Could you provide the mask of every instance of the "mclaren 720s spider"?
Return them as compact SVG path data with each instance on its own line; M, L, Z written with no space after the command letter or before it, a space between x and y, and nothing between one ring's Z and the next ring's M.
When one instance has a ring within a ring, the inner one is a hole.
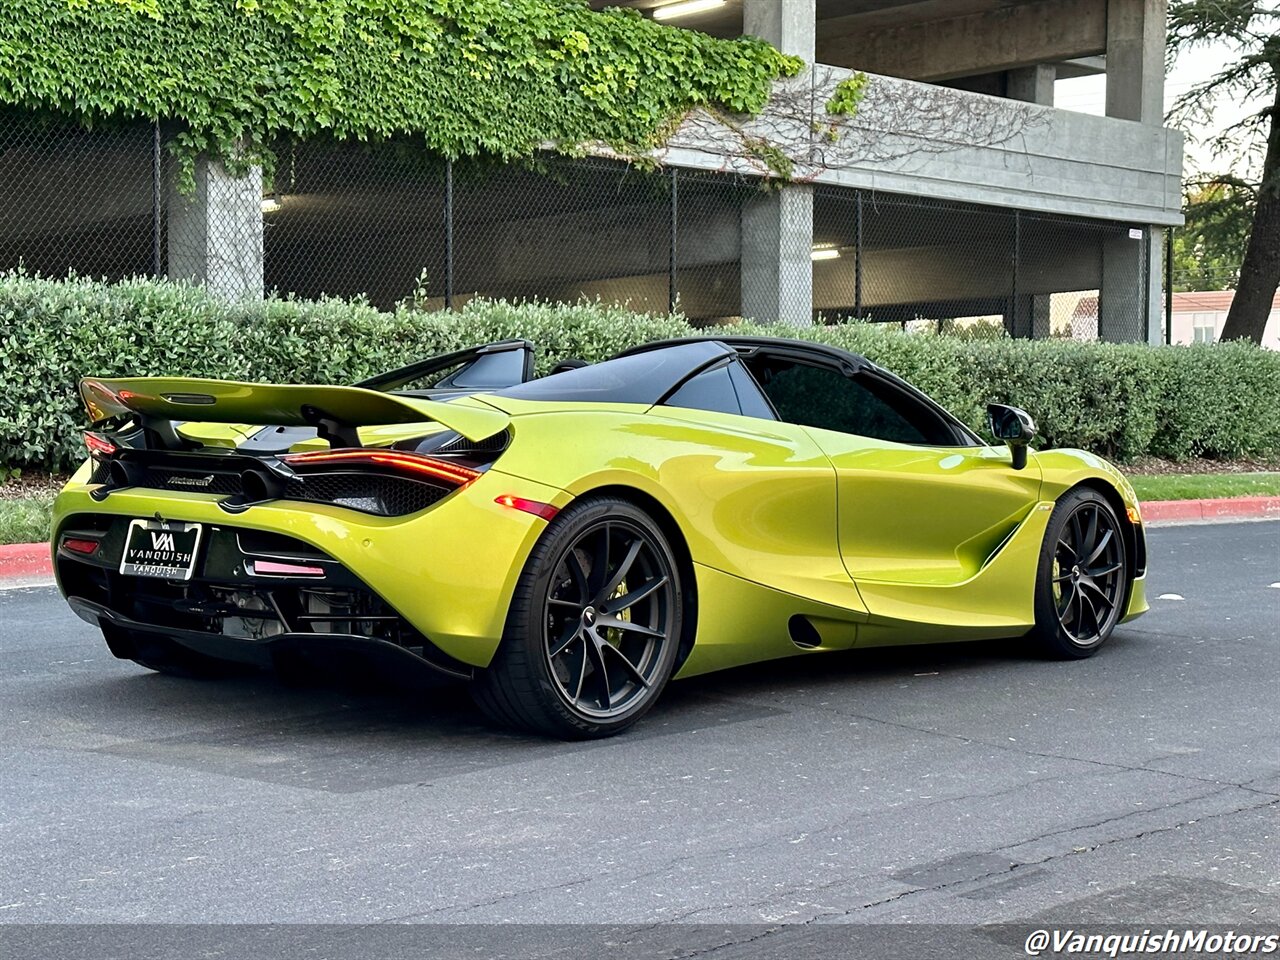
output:
M567 739L606 736L626 729L654 705L670 680L753 662L875 645L1006 637L1065 660L1093 655L1119 623L1144 612L1145 537L1133 489L1110 463L1083 450L1031 450L1035 424L1021 409L990 405L991 445L919 391L864 358L812 342L723 335L647 344L600 363L567 362L535 378L533 344L511 340L426 360L354 386L274 385L172 378L85 379L80 388L92 422L85 436L90 456L56 501L52 547L59 586L79 616L102 629L111 653L164 673L213 677L233 663L270 667L288 658L338 662L354 656L386 658L468 683L482 709L500 723Z

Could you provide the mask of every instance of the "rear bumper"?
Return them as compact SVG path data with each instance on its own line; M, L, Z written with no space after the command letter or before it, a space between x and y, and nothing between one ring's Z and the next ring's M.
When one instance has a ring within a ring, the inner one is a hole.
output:
M530 551L547 521L496 502L497 497L510 495L564 506L571 497L562 491L491 469L471 484L426 510L404 517L379 517L331 506L275 500L232 517L218 507L214 495L135 489L116 492L102 502L93 501L85 475L78 474L55 502L53 551L59 586L82 618L155 632L171 632L184 623L180 617L167 624L163 615L138 620L82 589L68 572L86 561L59 547L64 533L106 518L150 518L201 523L214 532L256 531L300 540L334 562L338 579L361 585L453 661L469 667L487 667L501 638L512 593ZM180 638L188 645L217 643L224 651L213 655L252 660L264 654L244 650L257 644L342 643L342 634L287 633L256 641L195 631L200 636ZM225 577L203 547L192 582L196 585ZM113 572L109 557L105 574L122 581L126 592L132 579ZM374 639L358 635L353 642Z
M284 633L262 640L249 640L201 631L188 630L130 619L103 604L77 597L68 597L70 608L82 619L99 628L115 627L133 634L150 634L175 641L197 652L220 659L265 668L273 667L282 654L294 653L321 658L351 652L363 658L380 659L407 669L424 668L440 676L460 680L470 679L472 671L436 657L423 656L403 646L373 637L341 633ZM120 647L120 641L109 638L108 642L115 656L131 660L134 651Z

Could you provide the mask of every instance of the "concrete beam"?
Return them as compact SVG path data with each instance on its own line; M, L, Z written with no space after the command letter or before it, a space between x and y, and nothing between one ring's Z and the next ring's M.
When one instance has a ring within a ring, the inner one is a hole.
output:
M210 291L231 300L263 297L263 261L262 170L258 166L241 176L232 176L220 163L201 157L196 163L194 191L189 195L179 192L175 183L170 183L168 209L168 274L171 279L188 279L203 284Z
M1072 79L1081 77L1102 75L1106 73L1106 56L1076 58L1061 62L1056 65L1058 79Z
M811 132L810 121L829 122L823 106L850 71L818 64L810 79L791 90L787 84L763 114L733 131L712 118L695 112L655 156L667 165L759 177L760 162L735 150L743 134L763 138L788 151L795 161L795 180L805 182L1122 222L1181 225L1182 134L1177 131L1071 111L1052 109L892 77L872 76L857 114L841 124L835 143Z
M1163 111L1167 0L1107 0L1107 61L1106 116L1158 126L1163 123Z
M870 32L839 35L839 19L823 21L824 37L815 45L818 62L915 80L936 81L1101 54L1107 51L1107 4L1101 0L1042 0L949 19L924 22ZM847 29L857 30L852 21Z

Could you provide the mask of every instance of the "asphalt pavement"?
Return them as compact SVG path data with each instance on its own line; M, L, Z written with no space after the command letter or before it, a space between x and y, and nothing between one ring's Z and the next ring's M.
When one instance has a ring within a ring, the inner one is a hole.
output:
M1150 533L1150 614L1120 629L1098 656L1073 664L1035 659L1010 642L905 648L810 657L676 683L641 725L619 738L582 745L550 742L488 729L462 690L408 693L333 683L291 687L268 677L209 683L166 678L110 657L97 632L72 616L51 587L0 590L0 923L607 923L643 929L670 921L714 926L825 923L1154 923L1166 921L1280 923L1280 522L1158 528Z

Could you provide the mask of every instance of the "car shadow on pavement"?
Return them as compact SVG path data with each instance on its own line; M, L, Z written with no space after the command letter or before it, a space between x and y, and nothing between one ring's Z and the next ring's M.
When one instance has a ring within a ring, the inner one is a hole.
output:
M852 696L871 706L881 685L917 676L960 675L1014 667L1010 661L1029 659L1024 645L1003 641L853 651L765 663L673 683L653 710L634 729L612 740L564 743L494 728L486 723L461 684L396 682L374 674L322 675L288 683L271 674L257 674L216 681L187 680L141 672L77 678L57 701L94 734L66 747L188 769L335 793L361 792L400 785L427 786L462 774L593 750L644 749L646 741L698 734L739 723L761 723L813 703L815 694Z

